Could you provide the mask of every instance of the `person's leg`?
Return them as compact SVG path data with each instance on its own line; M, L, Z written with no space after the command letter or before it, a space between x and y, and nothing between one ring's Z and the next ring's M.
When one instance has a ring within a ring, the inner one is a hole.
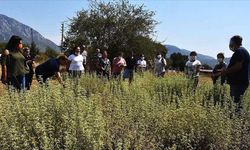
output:
M131 84L133 80L134 76L134 74L133 70L130 70L129 73L129 84Z

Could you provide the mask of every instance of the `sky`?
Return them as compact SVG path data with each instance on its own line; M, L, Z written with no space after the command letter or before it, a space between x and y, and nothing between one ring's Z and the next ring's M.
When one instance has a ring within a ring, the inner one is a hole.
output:
M180 48L197 51L199 53L215 57L217 53L224 52L227 57L231 56L232 54L228 47L229 39L234 35L241 35L243 38L243 46L250 50L250 1L246 0L129 0L133 4L141 5L144 4L145 8L152 11L155 11L154 19L159 22L155 29L158 32L153 37L160 43L174 45ZM87 0L0 0L0 14L3 14L15 19L35 29L45 37L51 40L57 44L60 44L60 36L61 38L60 30L62 22L69 23L69 18L76 16L76 12L84 9L88 9L89 1Z

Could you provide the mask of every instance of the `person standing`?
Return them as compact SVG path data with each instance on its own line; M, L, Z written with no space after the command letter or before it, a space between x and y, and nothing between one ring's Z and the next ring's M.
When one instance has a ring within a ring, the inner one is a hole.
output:
M197 59L197 53L194 51L193 50L190 54L189 59L186 63L185 66L185 72L189 79L190 78L192 80L193 84L193 88L196 89L197 85L198 87L199 79L199 75L201 64L202 63L198 60Z
M55 75L60 84L62 84L63 87L65 87L65 83L64 85L61 75L61 71L62 72L66 71L66 69L59 69L62 68L66 68L66 67L68 64L68 58L64 55L62 55L57 58L52 58L41 64L36 67L35 71L37 80L41 83L47 83L48 79L49 78Z
M139 57L141 58L137 61L137 70L141 75L144 71L145 72L147 65L147 63L143 54Z
M111 74L111 63L109 59L108 60L108 55L107 51L104 51L102 57L101 61L100 59L100 64L102 72L101 71L101 76L108 79L109 81Z
M82 51L83 61L83 66L86 74L87 66L87 58L88 54L86 50L86 46L85 45L81 46L83 47L83 53Z
M232 52L233 50L233 54L230 60L230 62L227 68L227 69L221 71L221 76L226 76L227 78L227 82L230 86L230 94L233 100L236 104L238 104L239 109L241 109L242 108L241 103L242 97L247 89L249 85L249 77L248 73L250 57L248 51L243 47L242 46L242 42L243 40L241 36L237 35L234 35L230 40L229 47Z
M159 77L164 77L166 71L165 67L167 66L167 63L165 58L163 58L161 53L157 53L157 57L156 57L154 62L155 68L154 66L156 76Z
M75 47L74 49L74 53L69 56L68 59L70 61L69 72L70 76L75 77L73 78L78 77L80 77L83 72L84 74L84 69L85 69L83 65L84 59L82 55L81 56L81 51L80 47Z
M27 90L31 90L30 89L31 86L34 73L33 66L34 62L34 58L30 55L30 49L27 47L26 46L23 50L23 54L25 58L25 61L26 65L29 69L29 74L28 72L25 76L26 84L25 86Z
M10 39L6 47L7 50L9 50L8 61L9 65L6 66L8 71L3 73L8 75L10 81L10 85L19 91L21 90L25 90L26 81L25 80L25 73L26 75L29 71L25 64L25 58L22 53L22 51L23 45L22 40L19 36L13 35Z
M121 74L123 70L126 65L126 62L124 58L123 57L123 53L121 52L119 52L117 56L117 57L114 58L112 64L112 76L113 78L117 78L119 79L121 78Z
M10 81L10 77L7 75L11 75L7 72L10 71L6 69L9 68L6 66L10 65L9 62L10 58L9 60L9 50L5 49L2 51L1 59L1 63L2 71L1 80L3 84L8 85Z
M217 63L213 70L212 75L213 84L215 85L217 80L219 79L218 73L219 75L221 71L225 69L226 69L227 65L224 61L224 57L225 58L223 53L218 53L217 56L218 65ZM226 81L226 77L225 76L221 76L220 79L220 84L223 85L224 85L225 81Z
M133 80L134 76L134 72L136 65L136 58L135 60L134 55L132 51L129 56L125 58L126 64L123 76L123 80L125 80L127 77L129 80L129 84L131 84Z

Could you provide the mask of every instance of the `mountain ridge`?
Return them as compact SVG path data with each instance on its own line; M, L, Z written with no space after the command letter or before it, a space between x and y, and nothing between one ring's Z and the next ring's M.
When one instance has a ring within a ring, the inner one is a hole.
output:
M20 36L23 40L24 43L30 45L32 40L31 32L32 33L33 31L33 39L39 49L43 52L44 52L47 47L49 47L55 50L59 51L59 48L55 43L41 35L40 33L31 27L15 19L2 14L0 14L0 42L2 42L7 43L10 38L12 35L16 35Z
M165 45L165 46L167 49L168 50L166 56L168 58L172 55L170 54L177 53L181 53L183 55L187 55L188 57L191 51L186 49L183 49L173 45ZM202 64L207 64L212 67L213 67L217 64L217 60L214 57L198 53L197 58L197 59L201 61ZM231 58L225 58L226 63L228 64L230 59Z

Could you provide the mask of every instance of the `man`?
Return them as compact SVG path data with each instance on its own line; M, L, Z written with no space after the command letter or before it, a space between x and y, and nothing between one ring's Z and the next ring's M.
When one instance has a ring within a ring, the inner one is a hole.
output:
M26 65L29 69L29 73L25 74L26 85L25 86L27 90L31 90L30 89L31 86L34 73L33 66L34 62L34 58L30 55L30 49L28 47L24 47L26 48L23 48L23 54L25 58Z
M224 61L224 57L225 58L223 53L218 53L217 56L218 65L217 63L213 70L212 75L213 84L215 85L217 81L219 78L220 77L216 75L222 71L220 70L226 69L227 65ZM221 76L220 79L220 84L223 85L224 85L225 81L226 81L226 77L225 76Z
M199 75L201 64L202 63L198 60L197 59L197 53L194 51L193 50L190 54L189 59L190 60L186 62L185 68L185 72L188 77L192 80L193 80L193 88L196 89L197 85L198 87L199 79Z
M129 56L125 58L126 64L123 76L123 79L124 81L127 77L129 80L129 84L131 84L133 80L135 67L136 67L136 58L135 60L134 56L132 51Z
M249 54L247 50L243 47L242 46L242 37L238 35L236 35L231 38L229 46L230 50L233 51L233 54L230 60L230 62L227 68L227 69L221 71L221 76L227 76L227 82L230 86L230 94L234 101L234 102L238 104L239 109L240 109L242 108L241 103L241 98L244 94L249 85L248 73L249 63Z
M67 64L68 64L68 60L66 56L64 55L63 55L56 58L52 58L43 63L36 67L35 71L37 80L42 83L46 83L48 79L49 78L55 75L60 84L62 84L64 88L65 86L63 82L62 79L60 72L63 72L67 70L65 69L60 69L62 68L66 68Z

